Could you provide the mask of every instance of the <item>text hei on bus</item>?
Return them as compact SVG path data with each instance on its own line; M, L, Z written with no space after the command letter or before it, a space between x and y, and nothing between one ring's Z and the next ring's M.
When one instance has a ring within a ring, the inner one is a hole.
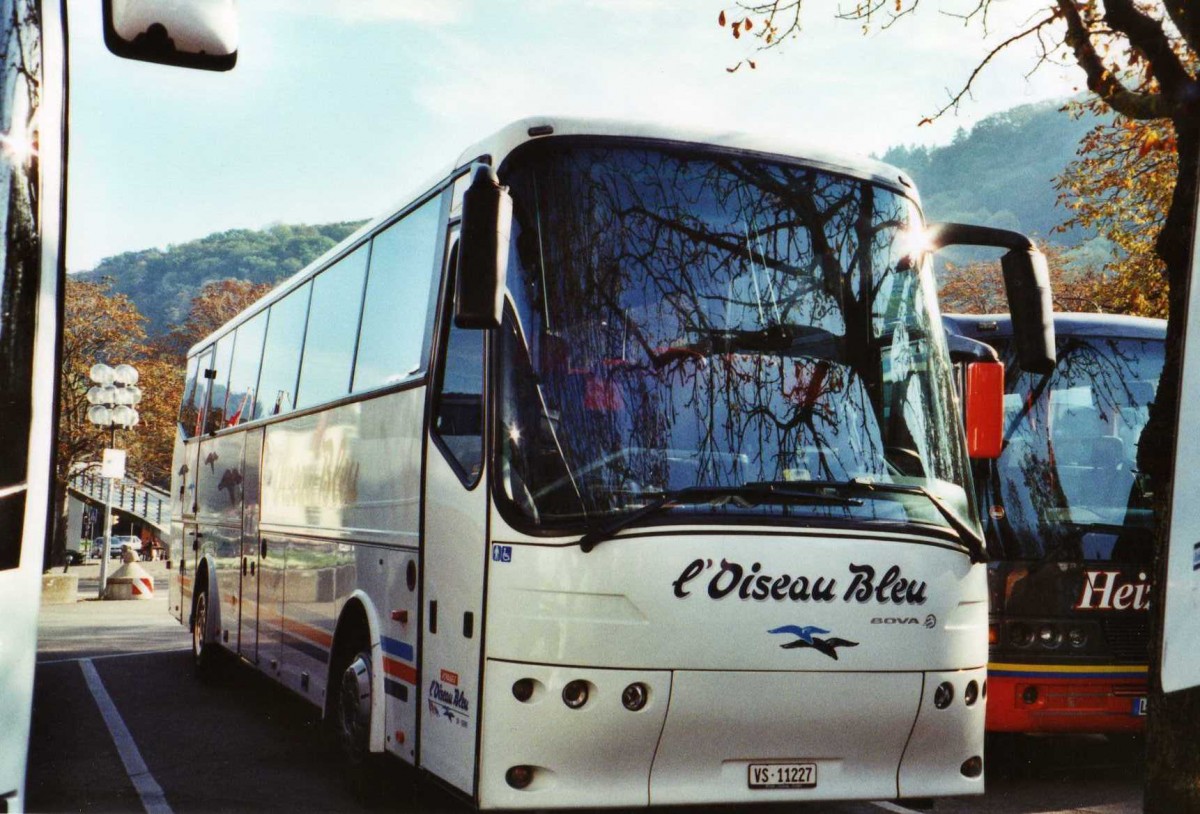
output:
M353 764L383 751L419 767L484 807L597 806L980 793L988 602L982 538L969 492L969 467L945 343L922 239L1000 245L1016 311L1027 317L1027 363L1053 364L1044 258L1019 234L947 224L927 235L914 188L902 172L875 162L843 161L747 136L701 137L666 128L542 119L515 123L466 151L451 169L400 208L368 225L191 350L175 460L172 611L192 627L196 660L203 669L219 649L230 651L322 709Z
M1031 374L1009 367L1005 382L1003 449L996 459L976 462L975 483L990 555L991 613L987 730L994 732L1120 732L1140 730L1145 725L1148 651L1148 610L1153 544L1153 495L1137 464L1138 446L1164 361L1165 320L1094 314L1055 314L1057 364L1047 373ZM988 344L1004 360L1012 359L1012 327L1008 316L945 316L947 331Z

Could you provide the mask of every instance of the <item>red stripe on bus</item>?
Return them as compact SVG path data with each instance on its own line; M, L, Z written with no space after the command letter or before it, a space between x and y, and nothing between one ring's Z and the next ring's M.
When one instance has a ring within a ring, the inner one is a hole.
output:
M283 625L285 631L309 640L327 649L332 649L333 637L325 631L295 619L284 616Z
M416 672L413 666L396 660L386 656L383 661L385 673L404 682L416 686Z

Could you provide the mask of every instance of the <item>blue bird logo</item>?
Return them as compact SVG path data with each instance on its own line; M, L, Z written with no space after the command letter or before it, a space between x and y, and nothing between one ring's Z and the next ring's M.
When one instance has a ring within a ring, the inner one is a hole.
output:
M811 645L813 642L812 638L813 634L827 634L831 631L811 625L802 627L795 625L786 625L767 631L771 634L777 634L786 633L794 635Z
M820 635L828 634L832 631L812 625L803 626L793 625L785 625L767 631L771 634L789 634L797 638L779 646L784 649L811 648L833 659L838 661L837 647L857 647L858 643L838 637L824 639Z

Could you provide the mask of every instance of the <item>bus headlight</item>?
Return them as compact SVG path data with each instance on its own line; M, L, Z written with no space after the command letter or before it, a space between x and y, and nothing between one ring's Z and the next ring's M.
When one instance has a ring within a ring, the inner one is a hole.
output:
M1026 647L1033 643L1034 637L1033 631L1028 625L1018 622L1010 625L1008 631L1008 640L1011 645L1017 647Z
M505 779L508 785L513 788L519 790L527 788L533 780L534 774L534 767L527 765L517 765L509 768L505 775Z
M589 697L589 686L587 681L577 679L570 682L565 685L562 692L562 698L567 707L571 709L577 709L583 706L587 701Z
M515 699L523 703L528 702L534 694L535 684L534 680L530 678L523 678L514 682L512 686L512 693Z
M1044 624L1039 628L1037 636L1040 645L1049 649L1054 649L1060 646L1062 642L1062 632L1058 627L1052 624Z
M964 697L964 701L967 706L971 706L975 704L979 696L979 686L975 680L970 680L965 688Z
M1068 631L1067 638L1070 645L1075 648L1082 648L1087 645L1088 639L1086 630L1080 627L1073 627Z
M627 686L622 693L622 702L625 708L631 711L638 711L645 707L648 697L648 689L646 685L640 682L636 682Z
M948 682L942 682L936 689L934 695L934 704L937 709L944 709L949 706L952 701L954 696L954 692L952 684Z

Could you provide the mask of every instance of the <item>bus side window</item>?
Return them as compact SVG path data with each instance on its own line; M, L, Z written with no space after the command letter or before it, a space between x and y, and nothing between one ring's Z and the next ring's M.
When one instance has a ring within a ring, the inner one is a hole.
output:
M258 390L254 398L254 418L288 413L293 409L302 347L304 339L311 287L311 283L307 283L270 306Z
M229 371L234 350L235 332L229 332L218 340L213 358L212 365L215 375L209 386L210 396L204 422L206 433L212 433L224 428L229 397L228 387Z
M431 287L436 276L435 257L438 244L441 196L437 195L374 237L366 288L352 392L358 392L399 383L411 378L424 369L423 349L431 316Z
M185 439L194 437L200 434L203 427L201 423L203 410L207 396L209 381L205 376L205 371L212 366L212 350L211 346L189 361L187 379L185 386L185 395L180 409L179 422L182 434Z
M442 450L453 463L465 485L471 488L478 482L483 460L483 415L484 331L461 329L453 325L452 308L454 286L450 284L446 312L447 334L442 349L432 415L432 433ZM457 242L449 252L449 269L457 266Z

